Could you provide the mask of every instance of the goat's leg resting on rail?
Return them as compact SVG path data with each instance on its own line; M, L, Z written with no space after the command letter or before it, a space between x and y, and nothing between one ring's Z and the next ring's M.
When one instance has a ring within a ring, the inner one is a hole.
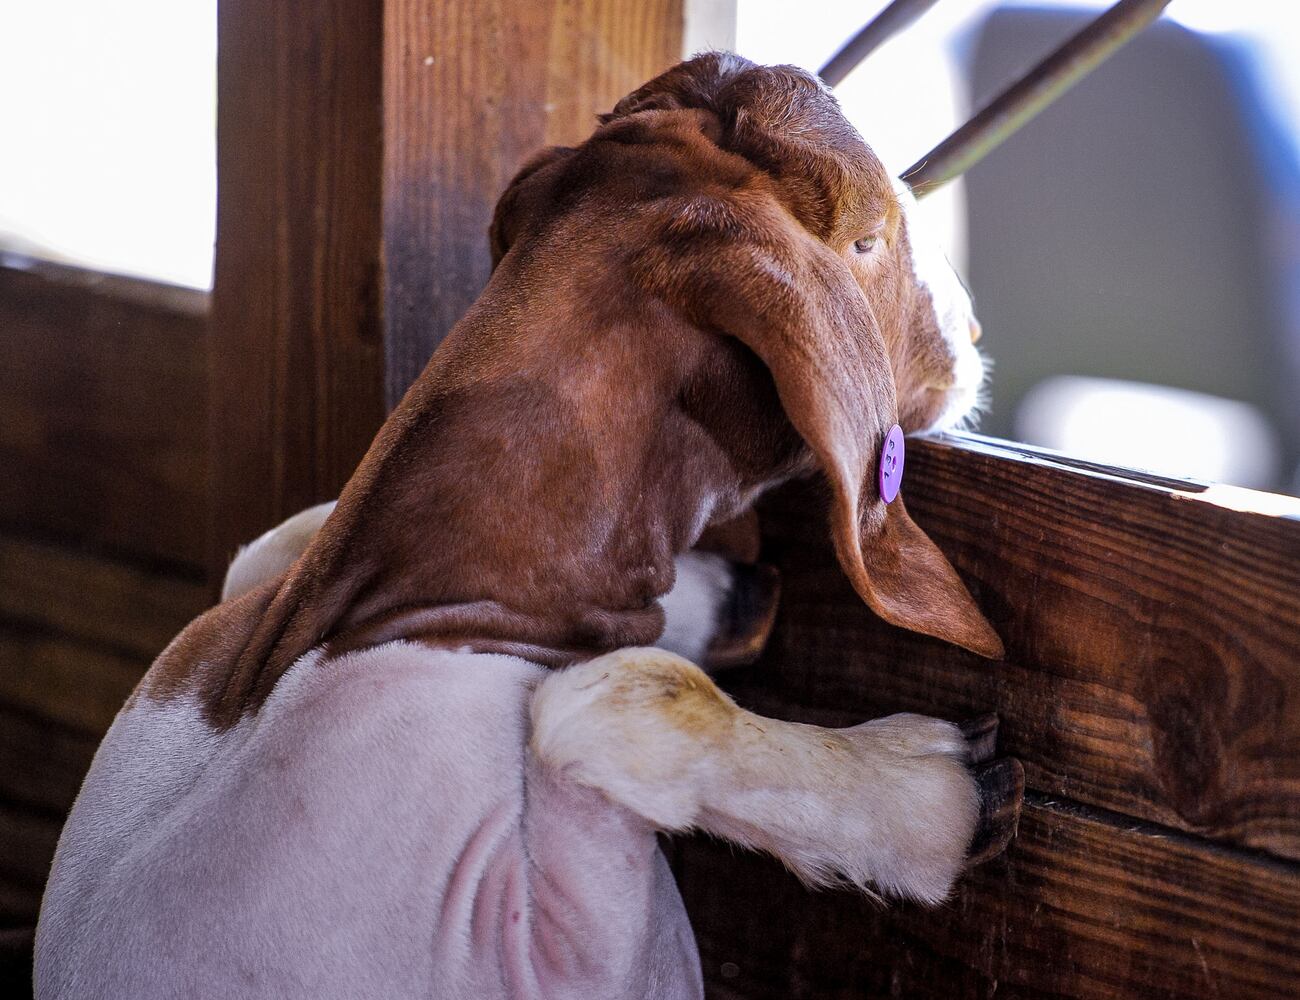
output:
M570 780L597 790L664 831L696 829L775 855L808 884L843 883L931 903L944 899L965 865L981 819L981 785L972 769L972 745L957 725L918 715L895 715L841 730L767 719L739 708L696 665L658 648L624 649L547 676L533 696L531 746L541 763ZM1004 816L1008 810L987 808L982 812ZM996 834L1004 845L1012 830Z

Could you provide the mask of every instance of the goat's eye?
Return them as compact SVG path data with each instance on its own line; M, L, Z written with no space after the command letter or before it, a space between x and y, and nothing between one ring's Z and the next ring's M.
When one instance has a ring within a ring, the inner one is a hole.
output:
M878 239L876 236L868 236L855 241L854 246L855 253L866 254L872 251L876 244Z

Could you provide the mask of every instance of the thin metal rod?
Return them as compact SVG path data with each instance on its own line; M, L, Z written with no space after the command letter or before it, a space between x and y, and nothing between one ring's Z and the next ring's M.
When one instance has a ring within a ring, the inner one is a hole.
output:
M1029 71L902 175L919 198L967 171L1096 68L1159 16L1171 0L1120 0Z
M828 86L837 86L865 59L891 37L908 27L933 6L939 0L894 0L845 44L819 71L819 75Z

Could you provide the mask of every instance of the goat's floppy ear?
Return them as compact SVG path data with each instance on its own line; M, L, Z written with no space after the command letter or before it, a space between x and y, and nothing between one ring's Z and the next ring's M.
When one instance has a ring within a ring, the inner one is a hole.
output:
M553 146L540 150L523 164L497 202L489 229L489 239L493 269L531 220L536 223L535 214L550 202L550 186L543 175L546 168L566 158L576 150L570 147Z
M770 371L787 417L814 453L833 488L831 529L838 560L859 595L884 619L905 628L944 639L990 658L1002 657L1003 645L942 553L908 515L900 497L885 505L876 482L878 456L886 433L896 420L895 386L884 340L867 300L843 259L797 224L773 198L739 196L726 200L701 195L688 200L667 224L662 244L647 256L645 276L696 324L737 338L753 350Z

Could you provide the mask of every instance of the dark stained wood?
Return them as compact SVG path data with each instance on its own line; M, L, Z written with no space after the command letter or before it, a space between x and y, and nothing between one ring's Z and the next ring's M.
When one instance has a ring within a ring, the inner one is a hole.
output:
M8 801L0 802L0 842L6 846L0 854L0 923L15 925L32 925L39 908L40 898L63 821L63 815L48 813Z
M883 624L858 601L834 567L816 491L796 488L767 507L765 521L767 553L783 571L782 608L769 650L757 667L728 676L735 694L756 710L840 725L899 710L925 711L958 720L992 710L1000 715L1002 750L1024 761L1029 787L1221 841L1300 857L1300 520L1229 509L1204 492L1078 471L1026 451L970 439L962 443L918 443L909 449L907 501L916 519L952 557L1007 643L1007 662L993 663ZM1300 502L1276 497L1276 503L1300 514Z
M0 703L97 739L102 735L147 667L149 660L126 656L71 641L61 637L18 630L0 622Z
M0 917L0 924L35 924L42 888L64 816L72 804L101 737L162 644L170 638L162 633L183 626L184 603L165 600L169 580L79 554L0 538L0 756ZM182 595L207 590L191 581L171 581ZM122 612L116 633L111 630L114 611ZM29 572L31 586L24 586L17 573ZM132 609L132 583L139 604ZM51 572L42 575L42 555ZM56 587L68 587L68 594L58 594Z
M44 883L61 827L104 732L153 657L134 648L150 646L160 627L146 623L144 609L122 620L121 651L70 638L66 632L11 619L16 588L0 590L0 681L0 926L34 926ZM83 615L56 605L44 618L46 627L66 623L71 634L89 621L92 634L104 623L93 614ZM68 559L50 558L58 579L76 588L76 577L68 571ZM87 573L86 597L93 602L97 584L112 570ZM163 582L154 581L141 588L142 605ZM133 635L129 629L139 626L141 635ZM119 599L129 602L129 594L122 592Z
M956 1000L1014 997L1020 1000L1102 1000L1223 997L1238 1000L1293 997L1300 979L1300 869L1207 848L1200 842L1072 812L1041 799L1026 806L1017 840L1006 855L968 874L950 903L931 911L907 903L882 906L849 891L809 892L775 862L699 838L677 846L677 868L713 1000L831 1000L867 997Z
M72 552L0 538L0 927L34 927L44 883L62 825L104 732L170 632L183 626L194 598L206 596L207 588L190 580L160 577ZM0 965L22 961L0 953ZM26 586L18 574L28 573Z
M32 995L32 955L34 944L34 927L15 927L6 929L0 927L0 991L13 1000L21 1000Z
M391 407L422 368L435 346L481 292L490 270L486 233L493 206L511 176L532 153L548 144L574 144L590 134L597 114L611 109L617 99L682 58L682 0L549 0L524 4L501 0L390 0L386 17L385 61L385 139L386 145L384 226L387 336L387 400Z
M12 706L0 700L0 895L0 926L35 925L40 898L63 820L73 802L102 734L62 725L36 712ZM2 662L0 674L14 670L14 663Z
M972 873L953 904L932 914L906 905L883 910L849 894L807 894L777 866L698 839L673 848L713 997L1270 997L1295 996L1300 971L1300 500L1123 474L1010 445L970 437L911 444L908 461L908 509L949 554L1007 641L1007 662L994 663L882 623L863 606L834 566L816 484L789 487L763 506L764 553L782 572L782 603L771 642L758 664L723 675L724 685L746 706L773 716L839 726L902 710L962 720L995 711L1000 718L999 750L1023 761L1030 791L1019 834L1006 856Z
M270 3L263 0L224 0L218 6L218 207L210 370L214 484L211 562L214 577L239 545L296 510L338 493L383 417L380 313L380 187L382 172L381 84L383 4L378 0L325 0L313 3Z
M206 557L208 462L203 332L207 298L203 293L42 263L23 270L0 265L0 465L0 526L45 532L76 542L103 545L152 560L201 565Z
M6 997L30 986L30 934L59 832L104 730L155 654L206 602L209 592L201 574L207 558L209 479L205 339L208 297L205 293L52 264L8 259L0 265L0 482L0 925L0 983Z
M0 628L8 624L106 648L139 661L150 662L173 637L210 604L210 589L201 577L152 571L138 564L50 543L0 535Z
M152 571L134 561L113 559L60 545L0 535L0 846L0 926L30 927L35 923L44 882L61 827L101 737L155 655L207 603L209 588L193 575Z

